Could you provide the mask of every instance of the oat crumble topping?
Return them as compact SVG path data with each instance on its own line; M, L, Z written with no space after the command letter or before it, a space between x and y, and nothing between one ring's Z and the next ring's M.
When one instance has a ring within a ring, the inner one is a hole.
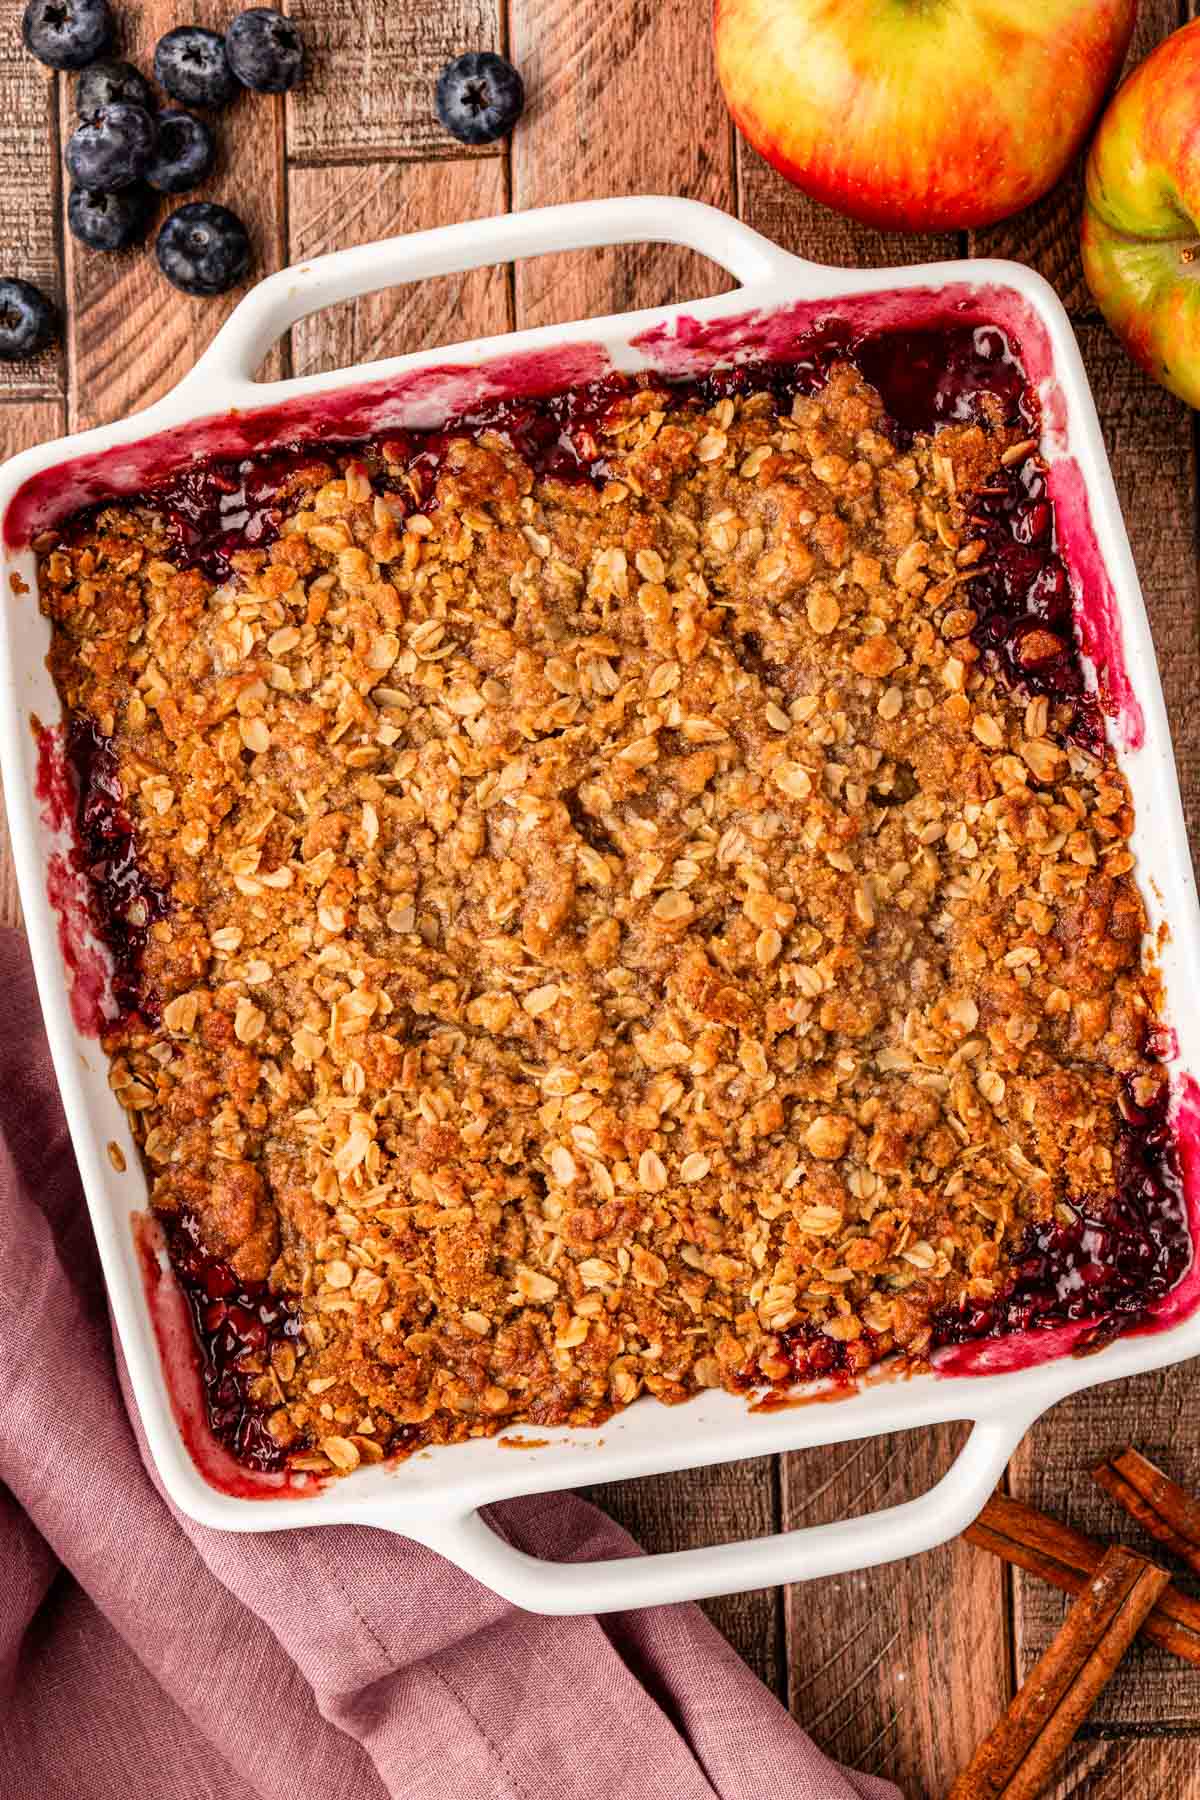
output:
M188 1221L205 1254L294 1301L297 1335L239 1361L272 1441L296 1468L348 1470L397 1450L535 1423L596 1423L646 1390L664 1400L929 1353L943 1320L1001 1297L1027 1229L1114 1194L1129 1107L1159 1104L1163 1072L1146 1046L1158 995L1140 960L1145 914L1132 878L1130 794L1115 764L1071 736L1071 703L1014 691L979 653L968 589L985 549L963 501L1034 448L1019 426L952 425L899 447L875 390L840 361L823 389L783 410L767 390L688 407L659 387L630 392L604 423L602 485L543 479L497 434L453 440L429 491L406 486L404 453L390 445L296 459L276 543L234 553L224 582L182 565L153 499L110 506L42 555L41 601L54 623L53 670L66 707L110 742L143 867L171 904L146 926L141 1009L108 1033L112 1086L129 1113L161 1218Z

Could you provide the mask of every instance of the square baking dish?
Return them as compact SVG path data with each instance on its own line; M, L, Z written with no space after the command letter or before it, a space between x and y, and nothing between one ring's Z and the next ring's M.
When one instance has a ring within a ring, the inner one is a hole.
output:
M1138 876L1164 986L1173 1121L1194 1242L1200 1198L1200 1017L1175 998L1200 991L1200 919L1166 716L1148 623L1079 352L1062 306L1042 278L1013 262L969 261L876 272L827 269L785 253L736 220L694 202L642 197L591 202L463 224L334 254L269 277L244 299L190 375L169 396L133 418L24 452L0 472L7 602L0 625L0 758L24 913L52 1052L119 1333L152 1455L173 1502L206 1526L248 1531L355 1522L398 1532L429 1545L511 1600L534 1611L591 1612L689 1599L863 1568L928 1548L961 1530L980 1509L1029 1423L1067 1393L1200 1353L1200 1271L1193 1267L1139 1328L1086 1358L1069 1355L1076 1327L988 1341L972 1356L900 1382L873 1374L835 1405L794 1404L756 1412L728 1392L708 1391L666 1416L646 1397L596 1430L549 1428L525 1448L479 1439L330 1481L240 1476L206 1438L184 1304L146 1226L147 1184L97 1042L76 1024L70 992L87 975L50 891L66 845L39 788L34 720L53 726L61 711L45 662L51 630L36 608L35 536L75 507L138 489L205 456L231 456L299 441L433 427L486 401L577 386L615 370L693 377L743 361L785 359L798 336L832 320L860 329L999 325L1016 344L1042 410L1042 444L1088 677L1102 697L1110 741L1135 798ZM975 1424L953 1468L930 1492L873 1515L738 1543L603 1564L549 1565L514 1549L485 1523L479 1508L509 1497L825 1444L958 1418ZM710 300L468 343L302 380L259 385L252 374L271 344L300 317L380 288L525 256L634 241L685 244L729 270L742 286ZM121 1173L105 1152L110 1143L124 1152Z

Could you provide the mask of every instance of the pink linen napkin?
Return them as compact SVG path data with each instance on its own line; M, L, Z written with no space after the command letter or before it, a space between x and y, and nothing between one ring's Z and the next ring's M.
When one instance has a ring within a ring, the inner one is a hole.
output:
M0 1800L385 1800L762 1800L898 1800L890 1783L844 1770L826 1759L694 1606L679 1606L605 1618L545 1619L515 1610L430 1551L382 1532L355 1527L244 1536L204 1530L173 1511L155 1482L113 1345L90 1229L52 1073L24 944L16 932L0 932L0 953L0 1507ZM556 1560L639 1554L627 1535L591 1505L556 1495L496 1509L519 1546Z

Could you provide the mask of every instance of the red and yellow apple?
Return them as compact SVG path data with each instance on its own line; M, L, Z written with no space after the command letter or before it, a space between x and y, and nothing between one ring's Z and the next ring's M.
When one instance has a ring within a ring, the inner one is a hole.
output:
M1098 305L1135 361L1193 407L1200 407L1200 21L1168 37L1124 82L1103 117L1088 159L1082 247L1085 276Z
M714 29L718 73L733 119L752 145L789 180L815 198L861 221L887 228L950 229L987 225L1028 205L1048 190L1070 164L1124 59L1136 12L1136 0L715 0Z

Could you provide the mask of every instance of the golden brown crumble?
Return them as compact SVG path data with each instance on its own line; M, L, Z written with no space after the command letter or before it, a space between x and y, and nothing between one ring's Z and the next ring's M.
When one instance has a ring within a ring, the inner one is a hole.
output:
M1140 964L1144 912L1131 876L1129 792L1117 769L1067 740L1049 702L1015 695L979 664L963 587L981 553L959 505L1020 434L955 426L900 452L882 429L879 397L845 364L783 418L767 393L687 412L646 390L619 408L607 431L611 478L602 489L539 479L499 437L454 442L427 511L409 517L358 457L315 462L297 475L283 534L270 552L241 552L225 585L174 566L162 524L147 507L117 506L41 561L42 603L56 625L53 667L65 702L112 737L144 864L171 890L172 912L151 930L144 979L162 997L161 1025L111 1036L112 1081L143 1152L157 1211L195 1215L211 1252L301 1298L301 1341L276 1348L254 1391L299 1467L347 1469L386 1453L404 1424L432 1443L534 1423L597 1422L645 1390L673 1402L702 1387L788 1377L787 1329L810 1324L863 1363L898 1348L920 1359L937 1308L993 1294L1025 1225L1076 1195L1111 1191L1122 1077L1152 1094L1161 1076L1140 1048L1156 995Z

